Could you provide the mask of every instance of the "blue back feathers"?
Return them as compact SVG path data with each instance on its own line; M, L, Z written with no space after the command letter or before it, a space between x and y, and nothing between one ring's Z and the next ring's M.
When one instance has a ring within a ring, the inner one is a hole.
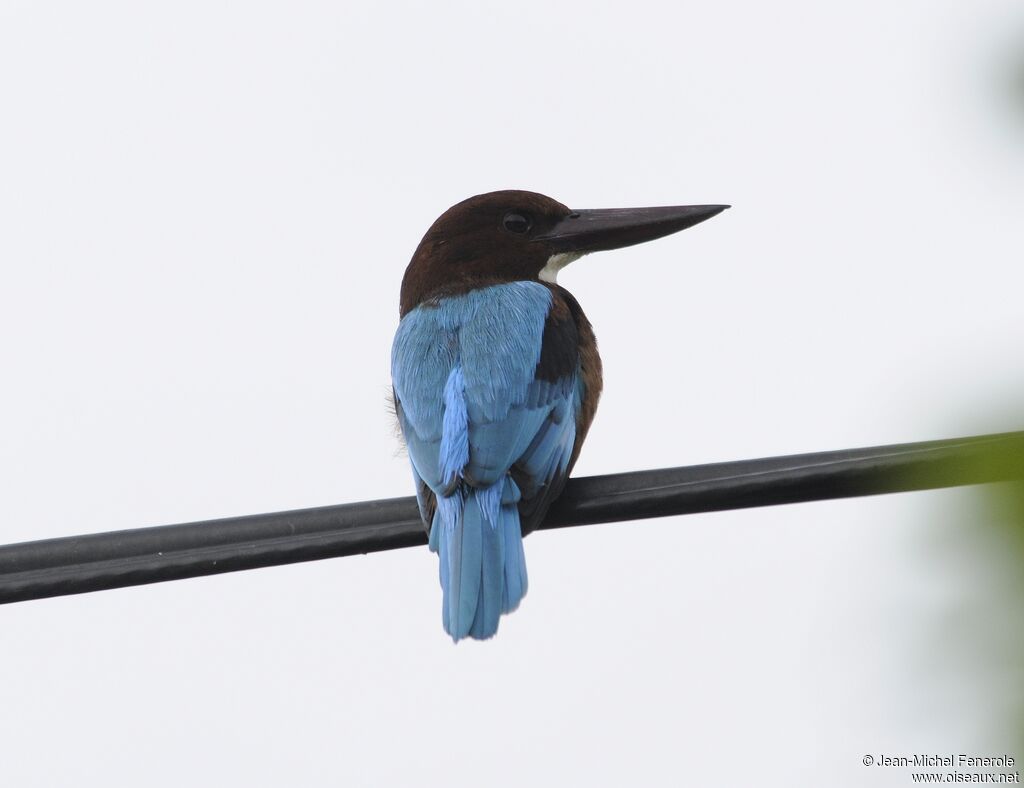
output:
M396 335L392 355L392 373L399 421L407 444L424 517L431 511L430 548L439 553L445 630L456 640L466 637L485 639L496 633L500 615L515 609L528 589L519 507L547 494L553 481L564 477L572 454L583 387L579 368L554 381L536 379L553 292L539 282L519 281L472 290L465 294L424 302L404 315Z

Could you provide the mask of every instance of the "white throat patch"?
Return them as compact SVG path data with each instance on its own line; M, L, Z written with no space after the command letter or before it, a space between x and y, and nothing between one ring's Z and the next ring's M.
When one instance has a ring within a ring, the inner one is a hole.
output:
M551 256L542 270L538 273L538 278L542 281L554 284L557 283L557 276L560 270L582 257L584 253L580 252L569 252L565 253L558 253Z

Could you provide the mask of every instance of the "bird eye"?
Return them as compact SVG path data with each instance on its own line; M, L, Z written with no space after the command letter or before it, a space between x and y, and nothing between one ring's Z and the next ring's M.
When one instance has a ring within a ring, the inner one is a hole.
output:
M530 228L531 222L528 216L514 212L509 212L504 217L502 221L503 226L507 231L518 234L525 234Z

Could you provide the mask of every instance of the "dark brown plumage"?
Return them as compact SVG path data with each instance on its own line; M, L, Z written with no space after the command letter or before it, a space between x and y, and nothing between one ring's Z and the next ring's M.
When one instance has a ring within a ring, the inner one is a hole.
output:
M400 311L401 317L424 300L463 293L478 287L518 280L536 280L552 253L546 244L536 242L537 236L549 231L573 212L564 205L544 195L526 191L506 190L475 196L454 205L436 220L421 240L405 272L401 288ZM531 227L526 233L518 234L505 230L502 220L511 213L530 217Z

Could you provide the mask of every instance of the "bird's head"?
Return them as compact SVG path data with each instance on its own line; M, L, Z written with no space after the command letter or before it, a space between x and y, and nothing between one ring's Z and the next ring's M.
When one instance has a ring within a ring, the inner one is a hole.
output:
M618 248L651 240L685 229L713 216L729 206L710 205L623 209L573 210L551 198L529 191L507 190L477 195L452 206L435 221L419 244L403 277L400 310L402 315L427 300L500 283L528 280L555 283L559 269L589 252Z

